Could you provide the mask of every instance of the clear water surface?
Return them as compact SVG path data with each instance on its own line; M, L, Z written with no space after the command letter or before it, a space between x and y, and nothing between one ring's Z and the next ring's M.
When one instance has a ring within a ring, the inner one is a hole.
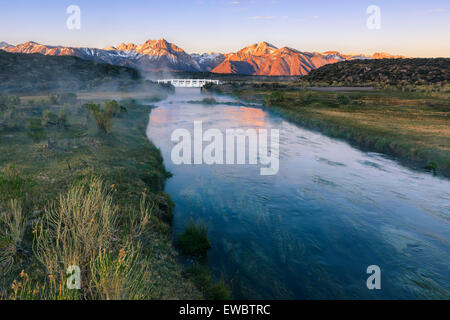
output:
M174 234L179 234L190 218L208 225L212 248L208 256L208 264L217 276L231 282L235 298L256 299L373 299L450 298L450 181L446 179L411 170L380 154L363 152L346 143L299 127L261 109L242 106L191 104L186 101L204 99L198 89L177 89L177 93L161 103L151 111L147 132L148 137L161 149L167 169L174 174L167 182L166 189L176 203L174 227ZM259 165L173 165L170 156L174 144L169 140L174 129L183 128L193 131L193 121L202 120L204 129L259 128L276 128L280 130L280 170L276 176L260 176ZM381 269L381 290L368 290L366 268L371 265L378 265ZM232 101L234 99L220 96L217 101Z

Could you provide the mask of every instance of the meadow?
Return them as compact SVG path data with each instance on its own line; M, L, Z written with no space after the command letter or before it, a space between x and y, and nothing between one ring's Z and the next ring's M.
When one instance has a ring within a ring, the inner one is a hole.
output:
M178 254L172 244L171 224L173 203L164 191L164 184L170 173L165 170L160 152L147 138L145 134L152 102L163 98L167 93L154 91L139 97L142 103L117 93L98 93L22 96L0 96L0 270L0 299L202 299L205 295L190 279L178 259ZM73 264L81 268L81 290L68 290L66 269ZM102 131L95 113L86 106L99 105L99 111L111 123Z

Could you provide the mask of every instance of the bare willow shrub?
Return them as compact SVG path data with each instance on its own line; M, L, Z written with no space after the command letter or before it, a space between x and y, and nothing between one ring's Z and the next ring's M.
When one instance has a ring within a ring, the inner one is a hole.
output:
M100 104L95 104L91 103L89 104L84 104L83 106L85 109L90 111L95 120L97 124L98 129L103 133L108 133L111 131L112 127L112 114L109 112L105 110L101 109L101 108Z

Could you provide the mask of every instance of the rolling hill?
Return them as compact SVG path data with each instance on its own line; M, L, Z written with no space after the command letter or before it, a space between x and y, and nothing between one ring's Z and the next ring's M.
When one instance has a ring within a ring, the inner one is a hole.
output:
M126 84L128 82L135 82L140 79L139 72L131 68L111 65L102 63L98 63L71 56L47 56L40 54L9 53L0 50L0 92L35 92L53 90L69 90L88 89L103 85L117 86Z
M390 59L368 60L360 60L346 61L335 64L326 65L310 72L304 79L313 82L325 82L329 84L336 82L349 85L363 85L373 83L380 83L394 85L403 83L420 85L421 84L429 84L444 83L450 81L450 58L415 58L413 59Z

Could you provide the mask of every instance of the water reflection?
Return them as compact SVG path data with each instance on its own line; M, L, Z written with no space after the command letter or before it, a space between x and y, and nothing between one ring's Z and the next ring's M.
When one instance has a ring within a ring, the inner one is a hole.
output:
M255 128L260 127L265 127L265 122L266 112L260 109L245 107L226 107L223 111L228 114L231 121L235 121L240 124L251 127Z
M182 231L184 223L192 217L208 224L213 247L208 261L217 275L226 277L232 284L236 298L300 298L448 298L450 287L450 225L450 181L407 169L379 154L361 152L342 142L298 127L260 109L222 105L210 106L183 103L189 100L199 100L203 98L197 90L187 89L178 92L151 112L147 135L161 150L167 167L175 176L168 181L166 189L176 203L174 229L175 234ZM250 128L262 127L280 129L280 173L275 176L259 176L259 166L241 165L187 165L175 166L170 159L171 148L170 135L174 129L181 128L192 130L194 120L202 120L205 129ZM382 290L368 290L366 286L366 268L373 264L380 265L382 273ZM214 97L219 101L231 101L226 97Z

